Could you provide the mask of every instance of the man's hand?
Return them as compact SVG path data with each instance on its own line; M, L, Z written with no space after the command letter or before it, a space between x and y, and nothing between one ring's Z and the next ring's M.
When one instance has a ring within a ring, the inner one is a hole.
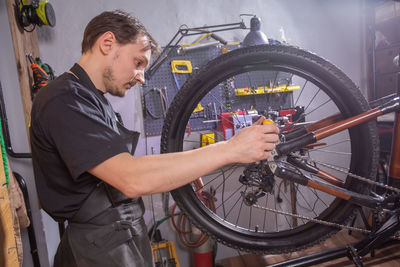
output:
M272 124L262 125L262 121L266 118L262 117L250 127L244 128L237 134L228 141L227 140L227 145L231 158L232 162L243 163L250 163L266 159L270 157L270 151L275 148L275 144L279 139L278 135L279 131L279 128Z

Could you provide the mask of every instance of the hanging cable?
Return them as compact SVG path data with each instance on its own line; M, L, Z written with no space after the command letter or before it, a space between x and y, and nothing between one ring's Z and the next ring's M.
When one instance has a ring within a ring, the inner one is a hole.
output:
M9 132L7 115L6 112L5 105L1 83L0 84L0 114L1 120L2 136L3 134L6 150L9 156L15 158L30 158L32 157L31 153L20 153L14 152L14 151L11 144L11 140Z
M1 118L0 120L0 138L1 152L3 161L3 165L5 174L5 184L3 184L3 186L6 185L8 189L9 179L9 171L7 157L5 145L2 132L1 129Z
M166 89L164 87L163 89L157 88L153 88L144 93L143 96L143 103L144 115L148 114L149 115L154 119L158 119L165 118L167 110L167 107L168 103L166 95L163 91ZM157 92L160 98L161 106L161 114L155 114L151 111L149 109L147 105L146 96L149 95L153 94Z
M178 215L175 214L176 204L174 204L171 213L171 218L172 224L176 231L177 231L179 240L187 247L192 248L196 248L204 244L210 238L202 232L199 236L195 241L190 240L190 235L192 234L191 225L187 218L182 212ZM211 211L215 212L216 208L215 207L214 196L206 191L202 191L197 193L202 201ZM177 217L177 220L174 218Z

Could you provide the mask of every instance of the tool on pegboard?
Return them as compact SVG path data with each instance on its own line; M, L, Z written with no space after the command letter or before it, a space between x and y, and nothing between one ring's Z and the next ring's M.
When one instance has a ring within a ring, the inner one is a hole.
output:
M231 111L232 107L232 103L231 96L230 88L232 87L233 81L232 79L228 79L223 82L221 88L223 97L225 101L225 108L228 112Z
M172 59L171 64L172 73L192 73L192 68L191 61L187 60L173 60Z
M300 90L300 86L293 86L289 85L289 86L285 84L286 85L280 85L273 87L264 86L260 86L256 88L248 88L250 87L242 88L238 88L234 89L235 95L236 96L258 95L265 94L273 94L291 92L296 90Z
M223 52L221 49L226 46L230 51L239 47L240 42L233 43L223 39L219 36L221 32L237 29L246 29L243 22L238 23L191 28L184 26L180 27L177 33L167 45L163 49L159 56L153 60L145 74L146 78L146 83L143 87L143 93L154 87L161 88L167 86L167 95L172 99L178 91L175 80L171 72L171 60L190 60L192 67L192 73L175 73L180 88L183 87L184 80L195 73L199 69L195 67L200 67ZM213 107L206 104L217 100L217 99L204 99L200 105L204 108L202 111L200 106L195 106L190 120L191 130L196 131L206 129L213 127L215 123L204 123L201 118L207 121L212 119L210 115L214 113ZM144 120L145 136L151 136L160 135L163 127L163 119L152 119L149 114ZM178 70L187 70L186 66L176 66ZM190 43L184 41L190 36L191 38ZM194 41L191 37L199 37L195 39ZM157 111L153 114L159 114ZM220 97L218 94L218 101Z
M177 78L176 73L184 74L188 74L192 73L192 68L191 61L187 60L172 60L171 63L171 72L175 82L177 90L180 91L181 87ZM188 122L187 129L188 135L192 134L191 133L190 122ZM201 104L199 103L195 110L202 110Z
M26 55L30 63L30 68L32 69L33 79L33 84L31 90L31 99L33 100L36 95L40 89L48 84L49 80L55 79L54 78L54 73L52 69L49 65L42 62L38 57L34 59L31 53L26 53Z
M188 74L192 73L192 68L191 61L187 60L172 60L171 63L171 72L175 82L177 90L179 91L181 88L180 84L177 78L176 73L184 74Z

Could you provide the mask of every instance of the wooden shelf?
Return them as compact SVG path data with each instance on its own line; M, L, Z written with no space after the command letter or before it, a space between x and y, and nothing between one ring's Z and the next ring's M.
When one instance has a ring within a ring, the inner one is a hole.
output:
M30 63L26 56L26 52L32 53L36 57L40 57L38 42L37 29L31 32L27 32L22 29L17 22L16 14L15 9L15 0L6 0L8 14L14 50L16 67L17 67L19 83L20 87L23 106L28 135L29 135L29 130L30 114L32 105L31 94L31 86L33 81L31 68L30 67Z

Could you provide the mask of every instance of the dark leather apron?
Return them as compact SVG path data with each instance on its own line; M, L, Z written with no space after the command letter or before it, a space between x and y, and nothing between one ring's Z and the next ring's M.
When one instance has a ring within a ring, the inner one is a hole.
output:
M68 220L68 224L57 251L54 261L54 267L72 267L76 266L83 267L89 266L98 267L128 266L137 267L150 267L154 266L152 256L152 252L149 239L147 235L147 228L143 219L144 209L144 205L141 198L129 199L119 191L106 183L100 182L85 201L79 210L72 219ZM113 125L119 133L133 153L137 144L139 133L131 131L122 126L118 121ZM74 69L75 67L71 69L81 80L86 78L79 69Z

